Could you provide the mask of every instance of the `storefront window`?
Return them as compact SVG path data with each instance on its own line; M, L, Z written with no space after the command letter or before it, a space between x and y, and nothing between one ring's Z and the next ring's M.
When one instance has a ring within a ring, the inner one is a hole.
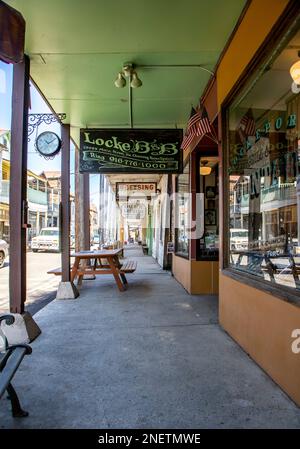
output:
M300 226L299 222L300 204L300 178L299 173L300 151L300 88L293 81L290 74L291 65L300 60L298 53L300 46L300 30L292 37L286 37L279 50L275 50L259 71L229 108L227 117L229 128L228 139L229 143L228 170L229 177L227 202L228 206L228 241L229 255L228 264L232 269L259 277L274 284L300 289Z
M189 182L190 164L188 163L185 167L182 174L178 176L177 181L177 207L176 216L177 220L176 227L176 254L189 258L189 242L188 233L190 228L189 223L189 215L190 211L189 206Z
M218 260L219 246L219 222L218 179L218 157L201 157L199 163L199 169L200 191L203 195L204 201L204 211L203 224L204 234L199 240L199 259L210 260Z

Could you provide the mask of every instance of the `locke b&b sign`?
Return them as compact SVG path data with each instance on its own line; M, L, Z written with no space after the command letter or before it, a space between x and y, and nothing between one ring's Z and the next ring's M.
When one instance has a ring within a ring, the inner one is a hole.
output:
M180 148L182 140L182 129L80 129L80 172L93 173L171 173L182 173L182 152Z

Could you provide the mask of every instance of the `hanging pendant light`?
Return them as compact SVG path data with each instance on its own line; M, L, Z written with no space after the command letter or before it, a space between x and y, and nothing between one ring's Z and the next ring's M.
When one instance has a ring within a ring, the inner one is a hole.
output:
M300 60L299 60L293 64L290 69L290 74L294 82L298 85L300 85ZM298 58L300 58L300 51L298 51Z
M300 85L300 60L299 60L291 66L290 70L290 74L294 82L298 85Z
M132 88L137 88L142 86L142 82L138 77L135 71L131 73L133 74L132 75L131 84L130 84Z
M204 176L210 175L210 174L212 170L212 168L208 166L207 167L208 162L209 161L205 160L201 162L203 164L200 167L200 174Z
M114 83L117 88L124 88L126 84L126 81L121 72L119 72L117 77Z
M126 86L126 78L129 78L131 88L136 88L141 87L143 83L137 75L134 64L130 62L128 62L123 64L122 70L118 73L118 75L114 83L117 88L122 88Z

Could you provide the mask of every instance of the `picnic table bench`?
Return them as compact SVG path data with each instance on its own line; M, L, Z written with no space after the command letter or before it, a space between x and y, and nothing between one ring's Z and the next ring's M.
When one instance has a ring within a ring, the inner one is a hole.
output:
M11 382L21 363L25 355L31 354L32 350L30 346L26 344L8 345L7 339L1 330L1 336L4 341L4 347L0 353L0 398L3 396L6 390L11 403L13 417L24 417L28 416L28 412L24 411L21 407L19 399L15 390ZM1 325L1 321L5 321L7 325L12 325L15 320L14 316L8 314L0 316L0 327Z
M112 250L82 251L73 253L71 256L76 258L70 272L72 282L77 278L77 285L81 285L84 275L95 275L112 274L120 291L125 291L125 285L128 283L125 274L132 273L137 269L137 263L134 261L128 260L121 263L118 256L123 252L123 248L119 248ZM55 268L47 272L48 274L61 275L61 268Z

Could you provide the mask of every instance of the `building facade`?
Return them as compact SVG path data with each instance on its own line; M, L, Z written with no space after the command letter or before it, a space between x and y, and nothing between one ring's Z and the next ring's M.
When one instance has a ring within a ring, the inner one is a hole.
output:
M9 150L9 138L10 136L8 130L0 130L0 239L5 239L3 240L8 241L9 237L9 190L8 175L7 164L4 162Z
M175 208L179 225L175 241L175 253L173 257L173 271L175 276L190 293L219 293L219 317L221 325L270 376L300 405L300 294L300 248L299 216L300 208L299 190L300 176L300 78L295 71L300 65L300 2L284 0L272 1L254 0L248 3L218 62L215 75L210 81L201 100L218 135L217 143L209 148L209 141L195 139L186 152L184 173L174 180L174 189L182 193ZM197 207L201 208L203 218L196 250L193 237L187 238L189 228L193 224ZM210 175L201 175L204 160L204 167L213 165ZM185 198L186 191L192 197L189 203ZM198 192L199 197L193 199L194 192Z
M42 227L47 226L48 204L48 187L47 180L33 172L34 171L27 170L27 187L28 209L28 222L30 226L27 231L27 243L30 244L32 237L38 235ZM10 170L11 166L9 158L9 133L7 130L5 139L6 145L5 151L3 143L0 160L1 164L0 176L1 174L0 183L0 237L9 242L10 227L9 224L9 200L10 178Z

